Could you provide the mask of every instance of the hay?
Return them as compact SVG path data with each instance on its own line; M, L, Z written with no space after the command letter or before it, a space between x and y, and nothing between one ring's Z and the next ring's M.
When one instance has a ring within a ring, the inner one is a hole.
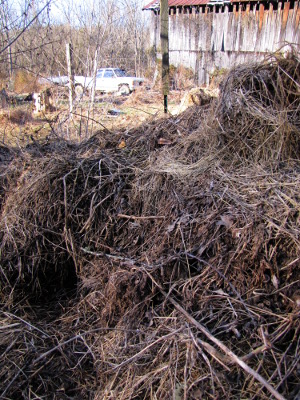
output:
M239 154L244 159L249 158L255 161L272 159L281 160L292 158L298 158L300 149L299 134L300 107L299 100L299 84L300 74L299 59L291 52L287 58L281 56L271 57L263 63L250 66L246 65L238 67L230 72L222 85L219 106L216 115L222 127L222 133L219 137L222 146L228 147L228 151L232 151Z
M294 398L298 395L299 343L299 266L300 254L299 209L300 162L295 146L299 137L299 70L295 54L285 59L275 58L257 66L244 66L229 73L217 102L202 107L196 106L177 117L148 122L140 128L96 135L88 141L78 145L61 141L45 144L36 144L14 156L3 172L0 227L1 241L0 283L1 287L0 356L1 398L40 398L44 396L59 399L187 399ZM268 102L268 115L284 115L289 122L286 135L280 122L281 146L272 149L269 143L280 129L267 119L258 117L257 110ZM240 106L240 88L246 89L249 101ZM266 95L263 88L270 85L270 75L273 89L278 95ZM267 82L253 89L258 75Z

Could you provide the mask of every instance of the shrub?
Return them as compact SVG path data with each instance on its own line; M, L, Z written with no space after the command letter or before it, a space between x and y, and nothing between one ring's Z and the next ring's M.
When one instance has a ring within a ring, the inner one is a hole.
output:
M36 76L24 70L18 70L15 75L14 84L14 91L17 93L24 93L35 92L40 90L40 85Z

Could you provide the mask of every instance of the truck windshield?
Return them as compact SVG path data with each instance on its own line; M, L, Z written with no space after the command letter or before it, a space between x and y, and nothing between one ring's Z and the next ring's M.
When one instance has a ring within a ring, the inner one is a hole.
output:
M116 69L114 70L117 77L124 77L126 76L126 72L124 70L120 69Z

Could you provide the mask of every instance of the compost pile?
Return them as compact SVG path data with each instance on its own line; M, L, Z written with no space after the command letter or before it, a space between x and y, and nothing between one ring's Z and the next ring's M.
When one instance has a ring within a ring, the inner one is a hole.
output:
M58 140L45 144L36 144L11 156L1 175L1 242L0 397L4 399L190 399L295 399L299 391L300 226L300 194L300 70L298 57L292 53L285 57L272 57L257 65L244 65L229 72L221 87L220 97L209 105L196 106L177 116L149 122L135 129L116 132L100 132L85 143L76 144Z

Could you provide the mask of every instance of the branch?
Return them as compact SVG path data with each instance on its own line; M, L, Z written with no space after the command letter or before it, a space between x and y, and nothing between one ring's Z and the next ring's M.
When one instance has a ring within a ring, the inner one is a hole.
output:
M191 323L209 339L219 347L226 355L231 361L237 364L245 371L252 376L258 381L278 400L287 400L275 389L257 372L250 367L240 358L228 348L225 344L215 337L201 324L196 320L182 307L170 296L168 295L154 279L149 272L145 270L148 275L156 286L158 287L160 291L167 300L174 305L174 306L180 313L184 315L187 320ZM206 349L209 353L209 350L206 346Z
M0 49L0 54L1 54L7 49L15 42L19 39L19 38L30 26L39 16L48 6L51 2L53 0L48 0L48 1L46 4L34 17L21 31L14 39L10 42L1 50Z
M165 219L165 217L163 216L136 216L132 215L118 214L117 216L120 218L131 219L135 220L139 220L156 219Z
M148 350L158 343L167 339L173 336L182 330L182 327L174 331L159 338L153 342L148 345L139 352L131 357L127 359L120 364L114 367L110 370L105 373L108 374L115 370L120 368L137 359L143 355Z

